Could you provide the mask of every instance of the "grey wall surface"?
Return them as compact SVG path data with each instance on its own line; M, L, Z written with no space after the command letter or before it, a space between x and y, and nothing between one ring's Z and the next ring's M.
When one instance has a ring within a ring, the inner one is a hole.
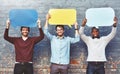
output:
M77 10L77 20L80 27L81 23L81 22L84 17L85 17L85 13L86 9L96 7L94 8L101 7L112 7L115 11L118 20L120 20L120 0L0 0L0 74L13 74L13 69L15 61L15 58L14 49L13 45L8 42L4 40L3 36L6 25L7 24L5 24L8 17L9 11L12 9L36 9L39 14L39 18L40 18L42 23L42 27L44 26L45 18L46 15L50 8L73 8ZM49 70L50 61L49 63L51 53L50 52L50 43L46 36L45 36L44 40L35 45L34 52L34 70L35 74L49 74L50 68ZM106 70L106 74L120 74L120 33L120 22L118 22L118 26L117 33L114 39L107 45L106 50L106 54L108 61L105 65ZM69 74L85 74L86 72L86 68L87 64L86 60L87 54L87 48L83 41L81 39L78 43L72 44L71 45L71 63L69 71ZM67 36L74 37L74 26L73 28L69 28L67 25L65 28L65 35ZM20 36L20 33L19 28L16 29L12 27L10 29L9 35L12 36ZM111 27L100 27L101 35L102 36L109 34L111 30ZM34 36L38 35L38 29L36 28L31 28L30 36ZM50 33L55 34L54 26L49 26L49 29ZM88 27L86 27L85 33L88 35L90 35L90 28Z

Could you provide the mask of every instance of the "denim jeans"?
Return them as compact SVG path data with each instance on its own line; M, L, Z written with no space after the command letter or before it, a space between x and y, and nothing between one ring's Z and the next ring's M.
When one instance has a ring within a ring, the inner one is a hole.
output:
M100 63L92 62L88 62L87 73L85 74L105 74L104 62L98 62Z
M50 74L68 74L68 65L55 64L53 62L50 67L51 71L50 69Z
M22 73L27 74L33 74L33 64L31 63L26 63L24 64L19 63L15 64L14 70L14 74L24 74Z

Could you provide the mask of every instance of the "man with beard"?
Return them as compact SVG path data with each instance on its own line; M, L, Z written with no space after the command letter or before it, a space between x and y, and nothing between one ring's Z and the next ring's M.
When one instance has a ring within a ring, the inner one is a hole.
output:
M40 41L44 38L44 35L40 24L40 20L37 21L37 22L39 29L39 34L41 35L33 37L29 37L28 35L30 31L30 28L25 26L22 26L20 30L21 30L21 37L10 37L8 34L10 25L10 21L8 19L6 22L6 28L4 34L4 39L8 41L13 44L14 44L15 50L15 56L16 54L15 59L16 60L14 70L14 74L33 74L33 61L32 63L33 59L32 61L33 55L33 51L34 45Z

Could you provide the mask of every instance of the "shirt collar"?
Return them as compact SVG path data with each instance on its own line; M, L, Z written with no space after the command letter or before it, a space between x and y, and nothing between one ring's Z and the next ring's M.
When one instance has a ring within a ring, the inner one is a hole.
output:
M60 37L58 36L57 35L57 39L64 39L66 37L64 36Z
M25 42L28 38L29 37L21 37Z

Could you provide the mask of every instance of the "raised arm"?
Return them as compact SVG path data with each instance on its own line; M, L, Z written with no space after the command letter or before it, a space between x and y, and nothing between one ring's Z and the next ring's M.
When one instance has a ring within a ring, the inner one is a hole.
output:
M80 28L79 33L81 38L84 42L88 41L88 37L84 34L84 28L87 22L87 21L86 17L84 20L83 18L82 24Z
M39 42L40 41L44 38L44 34L41 26L41 22L39 18L37 21L37 23L39 30L39 36L33 38L35 38L35 43Z
M48 28L48 22L51 17L50 14L48 14L46 15L46 19L45 23L44 28Z
M6 22L6 28L4 34L4 39L10 42L10 43L14 43L14 37L12 37L8 36L10 24L10 20L8 19Z
M108 41L108 42L112 39L113 39L116 33L117 25L118 20L117 17L114 17L114 23L113 24L111 33L109 34L105 37L106 41Z
M54 35L51 35L48 31L48 22L51 16L49 15L51 14L47 14L46 17L46 19L44 27L44 33L47 37L48 38L51 40L53 36Z
M75 43L79 41L80 40L78 28L78 23L76 21L74 25L75 29L75 38L70 38L71 43Z
M76 21L74 25L75 29L75 36L79 36L78 24Z

